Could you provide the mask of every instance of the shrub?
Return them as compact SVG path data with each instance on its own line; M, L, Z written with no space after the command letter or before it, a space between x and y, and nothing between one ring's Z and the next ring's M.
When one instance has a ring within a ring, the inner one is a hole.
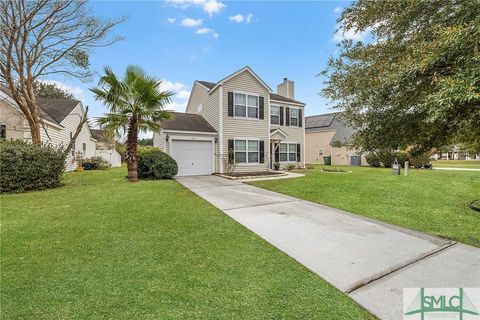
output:
M273 165L274 170L278 171L280 168L280 163L278 162L274 162Z
M148 146L140 146L140 144L137 148L137 154L140 154L152 151L161 151L158 147Z
M161 151L156 148L148 147L152 150L139 152L138 157L138 177L143 179L147 178L158 179L169 179L176 175L178 171L177 163L171 156Z
M294 170L296 167L296 165L292 163L287 164L287 167L286 167L288 171Z
M313 169L316 167L312 164L305 164L305 168L309 170Z
M29 190L39 190L61 186L61 178L65 168L65 157L63 149L44 144L40 145L35 145L19 140L14 140L10 141L0 141L0 192L23 192Z
M393 153L389 151L380 151L377 153L379 160L385 168L390 168L394 162L395 158Z
M420 168L424 165L429 163L430 159L430 154L428 153L426 153L415 157L414 156L410 156L409 159L410 163L409 164L415 168Z
M403 151L399 151L394 153L394 157L397 159L398 163L399 164L400 164L403 169L405 162L405 161L409 161L409 156L407 152Z
M110 167L110 165L106 160L101 157L93 157L82 160L84 161L82 165L85 170L102 170L106 169Z
M380 161L378 157L375 153L370 153L365 156L366 162L370 165L368 166L375 167L379 167L381 166Z

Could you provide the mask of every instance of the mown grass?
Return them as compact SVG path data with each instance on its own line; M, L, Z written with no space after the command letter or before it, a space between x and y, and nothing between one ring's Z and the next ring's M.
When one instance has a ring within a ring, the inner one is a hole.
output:
M480 169L480 160L438 160L436 161L431 161L434 167L457 168L473 168Z
M353 173L338 174L321 172L322 165L306 172L306 176L301 178L270 181L260 181L251 183L256 186L334 207L379 220L462 242L480 247L480 214L468 208L468 203L480 197L480 172L421 170L411 170L408 176L397 176L391 175L391 169L348 167Z
M345 319L374 318L347 296L174 181L144 181L134 184L125 182L125 169L66 174L66 186L58 189L1 196L1 319L281 319Z

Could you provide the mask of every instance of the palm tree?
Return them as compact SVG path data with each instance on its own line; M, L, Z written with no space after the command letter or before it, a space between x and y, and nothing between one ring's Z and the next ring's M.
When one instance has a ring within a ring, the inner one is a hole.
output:
M129 181L138 181L137 166L137 143L139 131L156 131L160 129L160 120L171 118L171 113L163 109L171 100L172 93L167 91L161 91L159 88L161 81L146 75L141 68L134 66L128 66L123 79L120 79L115 75L110 67L104 67L104 74L101 78L97 87L90 89L94 94L97 101L101 101L108 107L110 112L103 117L99 118L98 122L102 128L118 131L126 131L127 135L125 159L127 163Z

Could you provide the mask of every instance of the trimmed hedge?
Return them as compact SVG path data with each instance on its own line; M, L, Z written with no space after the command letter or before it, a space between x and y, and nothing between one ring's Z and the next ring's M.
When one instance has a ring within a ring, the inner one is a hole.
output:
M178 173L178 169L176 161L169 155L161 151L156 148L150 148L147 150L143 150L138 153L138 165L137 169L138 173L138 177L141 179L171 179Z
M82 165L85 170L102 170L106 169L110 167L110 165L106 160L101 157L93 157L83 160L83 161Z
M63 149L44 144L40 145L35 145L19 140L13 140L9 141L0 141L0 193L11 192L23 192L29 190L39 190L57 187L61 185L61 177L65 170L65 156L63 153Z
M381 165L380 161L378 157L375 153L370 153L365 156L366 162L370 165L368 166L375 167L380 167Z

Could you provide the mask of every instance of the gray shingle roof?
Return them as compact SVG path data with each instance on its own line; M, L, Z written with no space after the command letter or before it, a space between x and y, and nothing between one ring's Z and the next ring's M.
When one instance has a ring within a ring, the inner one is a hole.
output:
M273 93L270 93L270 99L278 101L287 102L293 103L300 104L304 105L304 103L287 97L285 97L281 95Z
M37 98L37 103L40 109L46 113L52 119L59 124L66 118L66 116L81 102L77 100L61 99Z
M97 140L97 141L101 142L105 140L104 137L104 132L106 131L99 129L90 129L91 134L93 139Z
M80 102L79 100L61 99L37 98L37 104L40 109L43 118L54 123L60 124L66 117ZM0 90L6 94L11 97L9 89L4 85L0 83Z
M172 112L174 119L166 120L162 121L162 128L166 130L188 131L201 132L210 132L215 133L217 132L203 116L196 114L188 113Z
M330 131L335 130L335 133L330 142L339 141L343 143L348 141L352 135L356 131L354 128L344 125L340 118L341 113L330 113L326 114L307 117L305 117L305 128L306 132L315 132Z
M209 81L204 81L196 80L197 82L206 87L209 89L212 89L216 84L217 83L207 82Z

